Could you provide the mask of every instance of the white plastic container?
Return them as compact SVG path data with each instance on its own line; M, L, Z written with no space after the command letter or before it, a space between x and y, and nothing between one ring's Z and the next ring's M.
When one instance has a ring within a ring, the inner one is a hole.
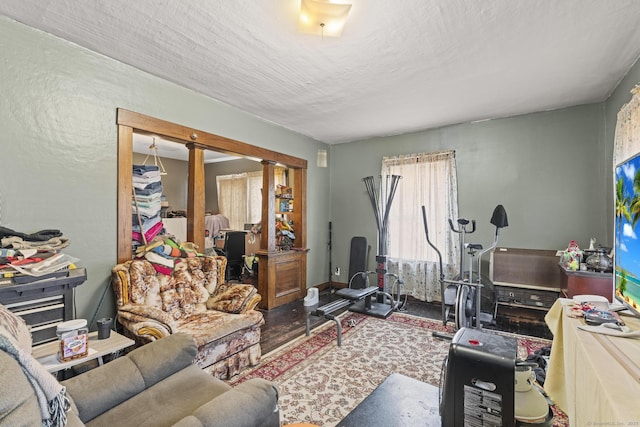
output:
M317 305L319 302L319 290L316 288L309 288L308 291L307 295L304 299L304 306L310 306Z
M66 335L78 335L80 330L84 332L82 333L87 333L87 319L75 319L73 320L67 321L59 323L57 326L56 332L59 340Z

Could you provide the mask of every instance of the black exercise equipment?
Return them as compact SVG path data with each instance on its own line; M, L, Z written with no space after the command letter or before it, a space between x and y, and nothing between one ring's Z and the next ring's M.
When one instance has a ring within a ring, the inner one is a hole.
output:
M363 307L362 304L350 307L350 311L355 311L382 318L388 317L398 306L391 295L388 291L387 280L388 276L395 276L397 281L397 276L388 274L387 269L387 259L388 229L389 213L397 188L401 176L398 175L386 176L386 183L384 187L384 194L381 194L383 187L382 183L377 186L373 175L363 178L366 190L371 202L375 217L378 231L378 254L376 257L376 268L378 291L376 298L376 302L369 308Z
M395 279L393 286L385 286L389 291L381 292L378 285L377 292L375 291L376 301L372 301L371 297L368 297L363 300L358 300L349 306L349 311L356 312L380 318L386 318L394 311L401 309L406 303L406 295L404 303L400 301L400 297L404 283L396 274L387 272L381 273L380 269L375 271L365 271L357 273L352 277L349 283L349 288L359 275L364 279L365 289L372 289L377 287L369 285L369 276L374 275L380 282L380 275L383 274L385 283L388 277ZM355 291L358 289L350 289L346 288L336 292L340 295L342 292ZM384 302L381 303L376 300L381 296L387 299L390 303ZM393 292L389 289L395 288L395 293L398 298L396 301L393 297Z
M378 290L376 286L372 286L367 288L361 289L344 288L336 291L336 295L340 296L341 298L321 306L314 310L307 313L306 324L306 336L310 336L310 317L313 316L320 317L324 316L325 318L336 322L337 330L337 340L338 346L341 346L341 335L342 327L340 322L333 313L343 308L348 307L361 300L365 306L372 306L371 298L376 294Z
M353 237L351 241L349 263L348 276L351 280L350 288L361 289L366 287L365 278L357 274L358 273L367 270L367 265L370 246L367 245L367 239L364 237Z
M496 317L497 305L492 283L487 279L482 277L481 270L482 255L496 248L500 229L508 226L506 211L502 205L497 205L493 212L490 222L496 227L494 243L488 248L483 250L482 245L466 243L466 235L476 231L476 221L463 218L456 219L457 228L449 218L449 224L452 231L459 234L460 244L460 274L452 280L445 279L443 269L441 253L430 240L428 229L425 206L422 206L424 228L427 242L436 252L439 262L439 280L441 285L442 313L443 322L445 326L453 310L456 328L469 327L474 319L476 328L480 329L483 323L493 323ZM469 270L465 272L465 250L469 256ZM474 272L474 259L477 255L477 266Z

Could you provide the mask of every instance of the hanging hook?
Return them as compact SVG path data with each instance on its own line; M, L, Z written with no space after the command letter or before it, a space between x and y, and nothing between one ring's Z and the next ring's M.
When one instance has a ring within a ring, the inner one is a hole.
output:
M152 142L153 143L149 146L150 152L145 158L143 165L146 165L146 163L150 155L153 155L154 163L155 166L159 166L160 171L160 175L167 175L167 173L163 165L160 157L158 156L157 151L157 147L155 137L153 137Z

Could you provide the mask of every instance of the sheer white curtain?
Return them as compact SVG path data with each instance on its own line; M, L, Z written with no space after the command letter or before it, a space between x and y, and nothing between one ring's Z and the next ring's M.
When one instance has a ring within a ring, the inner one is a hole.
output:
M620 109L617 115L617 122L615 132L615 139L613 157L613 165L615 166L634 155L640 152L640 84L631 89L632 99Z
M246 223L253 224L259 223L261 221L262 209L262 178L263 174L261 171L247 173L247 190L248 198L247 196Z
M220 213L229 219L229 225L231 229L239 230L243 230L247 212L247 173L226 175L216 177L218 196L218 207Z
M388 248L388 270L399 275L405 283L405 288L408 294L420 300L427 301L441 300L440 293L438 258L436 253L426 242L421 206L425 206L430 240L441 251L445 277L452 277L458 270L459 256L458 239L453 237L447 221L458 217L456 165L454 150L445 152L425 153L383 158L382 169L382 187L392 175L399 175L403 178L399 182L389 215Z

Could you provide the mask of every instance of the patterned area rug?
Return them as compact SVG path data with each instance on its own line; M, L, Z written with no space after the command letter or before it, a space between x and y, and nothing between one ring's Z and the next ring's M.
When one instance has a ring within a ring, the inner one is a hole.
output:
M336 340L337 332L335 322L328 322L313 330L310 337L303 336L263 356L260 365L243 373L229 382L235 385L250 378L259 377L273 381L278 385L282 424L305 422L325 427L334 426L352 410L392 373L399 373L439 387L442 364L448 352L449 342L432 337L432 331L454 333L452 326L443 327L442 322L395 312L386 320L349 312L340 315L343 332L342 346L338 348ZM518 357L523 359L536 350L551 343L547 340L504 333L518 338ZM565 415L557 412L554 426L568 426Z

